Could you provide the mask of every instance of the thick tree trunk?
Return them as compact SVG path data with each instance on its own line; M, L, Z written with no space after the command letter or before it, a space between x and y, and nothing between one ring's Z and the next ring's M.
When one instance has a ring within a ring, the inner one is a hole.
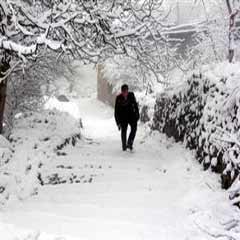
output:
M0 134L2 134L3 130L3 128L4 112L6 100L7 86L7 79L5 79L1 81L1 78L5 78L4 77L7 71L10 67L9 63L5 62L2 61L0 64L0 97Z
M6 100L7 83L7 81L6 80L0 83L0 134L2 134L3 130L3 124L4 116L4 112Z

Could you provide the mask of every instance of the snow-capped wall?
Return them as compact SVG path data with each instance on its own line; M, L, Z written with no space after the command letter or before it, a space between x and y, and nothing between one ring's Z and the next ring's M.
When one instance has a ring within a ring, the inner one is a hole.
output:
M222 63L213 67L205 67L199 72L192 73L188 80L174 90L168 92L160 95L157 99L153 121L153 128L166 134L170 137L174 137L176 141L183 141L188 149L196 149L196 157L203 165L205 169L211 168L214 171L221 174L222 187L226 189L230 187L234 181L239 179L240 159L240 64L234 64Z

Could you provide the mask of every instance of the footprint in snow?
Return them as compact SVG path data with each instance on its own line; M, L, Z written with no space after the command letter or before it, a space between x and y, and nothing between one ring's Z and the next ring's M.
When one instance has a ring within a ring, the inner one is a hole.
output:
M161 169L157 168L156 170L159 172L167 173L167 169Z

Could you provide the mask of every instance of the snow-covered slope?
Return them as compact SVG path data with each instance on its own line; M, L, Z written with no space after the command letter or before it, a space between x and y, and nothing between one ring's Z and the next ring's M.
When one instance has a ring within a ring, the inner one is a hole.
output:
M7 153L4 149L5 154L2 158L6 160L0 165L0 190L0 204L4 204L8 201L16 199L23 200L33 195L37 194L39 188L42 183L42 176L46 171L52 161L56 161L60 155L64 155L64 147L69 144L73 145L81 139L81 123L79 119L75 119L67 113L57 111L53 109L54 110L45 110L41 112L30 112L19 115L15 122L15 126L11 135L9 138L11 143L9 148L13 150L7 160L6 157Z

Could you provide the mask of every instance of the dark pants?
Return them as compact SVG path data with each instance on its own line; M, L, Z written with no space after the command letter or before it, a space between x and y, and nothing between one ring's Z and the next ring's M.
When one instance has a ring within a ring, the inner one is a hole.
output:
M124 149L126 149L127 146L132 147L133 145L134 140L136 135L137 129L137 122L135 121L133 122L126 122L121 124L121 131L122 147ZM127 139L127 130L129 124L131 128L131 131L129 135L128 140Z

